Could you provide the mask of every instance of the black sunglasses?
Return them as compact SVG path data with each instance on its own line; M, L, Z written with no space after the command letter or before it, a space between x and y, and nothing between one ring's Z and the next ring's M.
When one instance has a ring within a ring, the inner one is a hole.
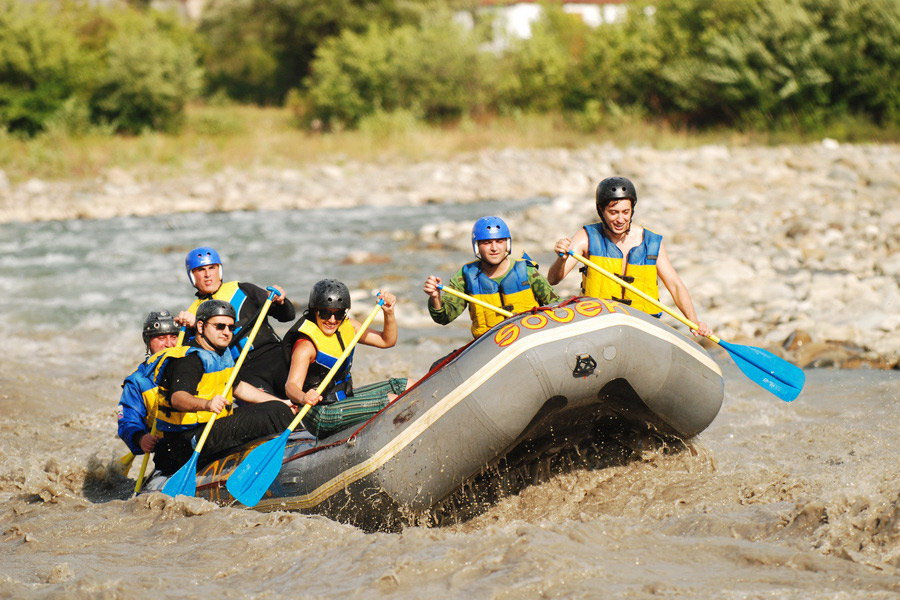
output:
M234 332L237 327L237 324L214 323L209 323L209 325L219 331L223 331L227 327L229 331Z
M317 309L316 313L318 317L324 321L328 321L332 316L338 321L343 321L347 313L346 309L333 310L327 309Z

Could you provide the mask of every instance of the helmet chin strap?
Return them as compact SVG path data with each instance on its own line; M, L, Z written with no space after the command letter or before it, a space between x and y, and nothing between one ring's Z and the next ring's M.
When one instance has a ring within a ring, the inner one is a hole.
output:
M218 352L220 349L215 346L212 342L206 335L206 327L207 323L203 322L204 324L202 329L201 336L213 350Z

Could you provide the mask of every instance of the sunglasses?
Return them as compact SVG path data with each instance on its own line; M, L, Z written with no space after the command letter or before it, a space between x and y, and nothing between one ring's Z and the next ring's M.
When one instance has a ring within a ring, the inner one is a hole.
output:
M333 310L325 309L317 309L316 313L318 317L324 321L328 321L332 316L338 321L342 321L346 317L347 311L346 309Z
M213 323L209 323L208 325L214 328L218 331L222 331L227 328L229 331L234 332L237 327L237 324Z

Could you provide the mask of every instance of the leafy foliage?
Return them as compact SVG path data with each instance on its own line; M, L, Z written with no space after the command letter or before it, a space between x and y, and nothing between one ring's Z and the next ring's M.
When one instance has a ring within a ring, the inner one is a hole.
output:
M0 124L12 131L20 131L30 135L41 130L45 121L64 105L69 98L92 86L92 74L96 59L82 48L73 31L59 27L57 23L58 16L46 5L31 6L11 0L0 1Z
M0 0L0 124L11 131L34 135L49 126L64 127L74 134L84 133L87 125L112 123L119 131L138 132L145 128L168 128L176 124L185 104L197 91L199 76L191 35L170 17L154 12L139 12L129 8L109 9L73 2L46 2L24 3L13 0Z
M470 37L457 25L444 18L418 28L409 25L388 29L376 25L359 34L349 31L322 44L312 65L312 74L307 81L311 106L308 118L320 120L329 126L355 125L361 118L379 111L407 110L431 120L460 116L478 106L478 98L483 86L480 66L481 60L475 40Z
M210 91L223 90L233 99L264 104L281 103L290 89L294 88L308 75L310 64L320 44L345 32L361 33L371 26L392 27L419 21L425 2L410 0L251 0L223 0L211 4L197 31L203 39L203 61L207 71Z

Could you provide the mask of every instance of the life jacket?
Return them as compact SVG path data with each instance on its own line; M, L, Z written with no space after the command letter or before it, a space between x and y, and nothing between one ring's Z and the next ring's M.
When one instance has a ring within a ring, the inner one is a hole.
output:
M333 335L327 335L321 331L314 318L304 316L293 325L285 335L282 343L286 359L289 365L294 347L299 340L305 338L312 342L316 350L314 362L309 365L303 386L304 390L317 389L357 332L348 319L344 320ZM320 404L334 403L352 395L353 391L351 369L354 350L350 353L329 384L322 392L323 399Z
M241 310L243 305L247 298L246 293L240 289L238 281L230 281L232 282L223 283L215 293L210 297L198 298L188 307L187 311L195 315L197 310L202 303L209 299L215 299L224 301L230 303L233 307L237 316L236 325L240 320ZM238 325L234 332L234 337L229 349L233 359L237 360L243 348L247 341L247 337L242 334L243 326Z
M522 259L512 259L511 267L499 283L485 275L480 268L480 261L471 262L462 267L466 293L487 303L515 313L525 312L539 305L530 286L527 268L537 266L524 255ZM472 323L471 330L474 337L478 337L506 318L494 311L473 303L469 303L469 310Z
M662 236L644 228L642 243L629 250L627 262L623 276L623 253L615 244L604 235L602 222L583 227L588 235L588 259L657 300L659 299L658 276L656 264L662 240ZM658 308L609 278L588 267L582 268L582 295L618 301L655 316L662 315Z
M127 444L134 454L142 454L143 450L139 446L134 444L134 438L137 433L143 434L151 431L152 425L156 418L158 406L158 393L157 386L153 378L155 370L165 351L163 350L149 357L137 367L135 371L125 379L122 385L123 389L117 410L118 420L118 435Z
M157 429L163 432L181 431L209 421L214 413L208 411L180 412L171 405L169 390L165 389L164 371L170 360L184 357L191 353L196 353L202 361L204 372L199 383L195 396L202 399L210 399L223 392L235 365L230 353L226 352L221 355L215 352L192 346L178 346L167 350L155 369L154 380L157 384L158 398ZM217 415L217 419L230 415L233 409L233 390L229 389L226 399L227 403L225 409Z

